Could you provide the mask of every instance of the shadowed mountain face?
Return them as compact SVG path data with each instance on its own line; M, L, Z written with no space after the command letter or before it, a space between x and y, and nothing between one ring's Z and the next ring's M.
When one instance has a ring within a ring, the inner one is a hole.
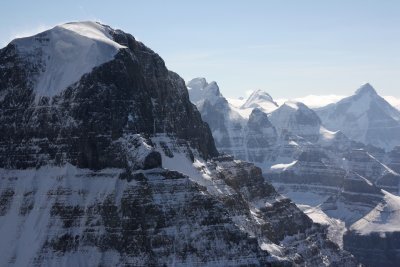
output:
M264 180L260 169L251 164L218 154L210 130L189 98L184 82L178 75L167 70L163 61L158 55L128 34L94 22L80 22L61 25L35 36L16 40L0 51L0 158L0 265L15 266L249 266L337 265L355 266L356 262L353 256L327 239L326 227L315 224L288 199L278 194L272 186ZM264 113L253 110L249 123L249 143L256 147L260 135L274 131ZM211 92L218 96L218 90L211 83Z

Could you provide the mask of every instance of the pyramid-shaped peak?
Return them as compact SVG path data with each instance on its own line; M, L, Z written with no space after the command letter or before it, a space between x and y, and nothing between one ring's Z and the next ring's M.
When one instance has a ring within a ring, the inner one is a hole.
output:
M377 95L377 92L376 91L371 84L367 83L363 85L355 92L356 95L369 94Z

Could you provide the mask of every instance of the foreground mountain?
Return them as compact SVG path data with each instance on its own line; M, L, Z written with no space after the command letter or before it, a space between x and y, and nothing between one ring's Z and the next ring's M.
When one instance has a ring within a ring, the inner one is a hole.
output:
M392 226L394 221L383 221L372 230L361 234L355 231L358 221L368 220L370 212L387 206L394 207L397 197L391 194L400 195L400 176L397 172L400 160L400 154L397 150L387 153L381 149L351 140L341 131L331 131L325 128L317 113L300 102L288 101L268 112L263 112L260 107L264 104L259 100L250 113L247 107L230 105L223 101L224 109L219 109L213 102L203 99L196 103L209 103L198 106L204 120L208 122L214 136L218 136L218 130L240 119L240 127L235 128L235 143L222 144L215 142L219 151L232 154L241 159L251 161L261 168L267 180L273 183L279 192L290 198L315 222L328 226L328 237L340 246L354 253L365 264L375 266L395 266L398 261L397 251L400 247L396 240L398 229ZM357 249L357 242L376 236L377 229L385 235L379 242L392 245L375 247L373 242L365 243L363 249ZM272 98L264 98L268 106ZM216 117L220 118L218 125L213 122ZM237 116L227 116L234 111ZM219 92L218 99L225 99ZM255 113L259 119L253 120ZM377 256L373 261L371 255Z
M353 96L345 98L338 102L316 110L326 128L333 131L340 130L350 138L354 140L386 149L388 151L392 149L396 146L400 145L400 111L391 106L386 100L379 96L373 87L368 83L359 88Z
M64 24L34 36L15 40L0 52L0 163L0 265L9 266L214 266L311 266L356 266L356 261L352 256L327 239L327 228L314 223L288 199L279 195L271 185L264 180L260 169L251 164L219 155L208 127L189 98L184 81L176 74L167 70L163 61L158 55L128 34L94 22L81 22Z

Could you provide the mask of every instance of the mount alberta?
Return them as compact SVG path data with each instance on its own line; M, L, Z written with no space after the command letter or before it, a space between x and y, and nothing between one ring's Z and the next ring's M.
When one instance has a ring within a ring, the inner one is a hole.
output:
M0 265L11 266L318 266L357 266L357 259L328 239L327 226L314 223L289 199L282 196L263 178L261 169L252 164L219 153L208 125L202 120L201 115L190 101L185 83L177 74L169 71L161 57L129 34L95 22L75 22L61 25L33 36L15 40L0 51L0 194ZM263 112L253 111L250 126L255 141L265 133L275 135ZM217 100L220 109L227 103ZM220 92L214 87L213 91L218 98ZM217 143L226 142L222 139L215 138Z
M212 82L214 89L219 94L206 94L207 86L202 88L204 98L193 100L192 95L196 95L196 87L191 87L189 81L188 88L190 97L197 106L203 118L210 126L218 150L223 153L231 154L239 159L252 162L262 169L265 179L273 184L278 192L291 199L315 222L328 226L328 237L340 246L354 254L360 262L368 266L396 266L400 260L398 252L400 245L398 237L400 230L397 221L400 188L399 161L399 145L389 152L381 148L349 138L344 132L338 130L334 131L320 118L319 113L300 102L287 101L281 105L266 109L261 107L270 107L274 100L267 93L257 90L255 94L267 95L270 97L257 97L257 105L247 106L242 105L256 98L252 96L240 105L228 102L216 88L216 83ZM376 103L383 105L380 109L396 114L390 106L380 100ZM377 94L375 92L364 88L357 93ZM369 110L363 105L371 102L362 102L360 109ZM372 95L374 99L381 99L376 95Z
M389 104L385 99L378 95L374 88L369 84L365 84L357 90L354 95L343 99L336 103L331 104L325 107L316 109L317 113L327 128L334 131L340 130L350 138L354 140L385 149L389 151L395 147L400 145L400 111Z

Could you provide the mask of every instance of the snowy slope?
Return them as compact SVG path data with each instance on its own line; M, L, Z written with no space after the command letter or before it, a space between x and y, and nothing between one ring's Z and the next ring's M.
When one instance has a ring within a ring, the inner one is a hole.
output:
M383 190L385 201L379 204L365 216L352 225L350 229L362 235L366 235L375 232L396 232L400 231L400 197L389 193Z
M41 96L53 97L72 84L80 80L83 75L90 72L93 68L113 59L119 49L125 47L113 41L108 28L98 23L89 22L79 22L69 23L57 26L49 30L34 36L17 39L12 41L22 58L27 59L33 64L39 66L40 71L34 78L34 88L37 98Z

